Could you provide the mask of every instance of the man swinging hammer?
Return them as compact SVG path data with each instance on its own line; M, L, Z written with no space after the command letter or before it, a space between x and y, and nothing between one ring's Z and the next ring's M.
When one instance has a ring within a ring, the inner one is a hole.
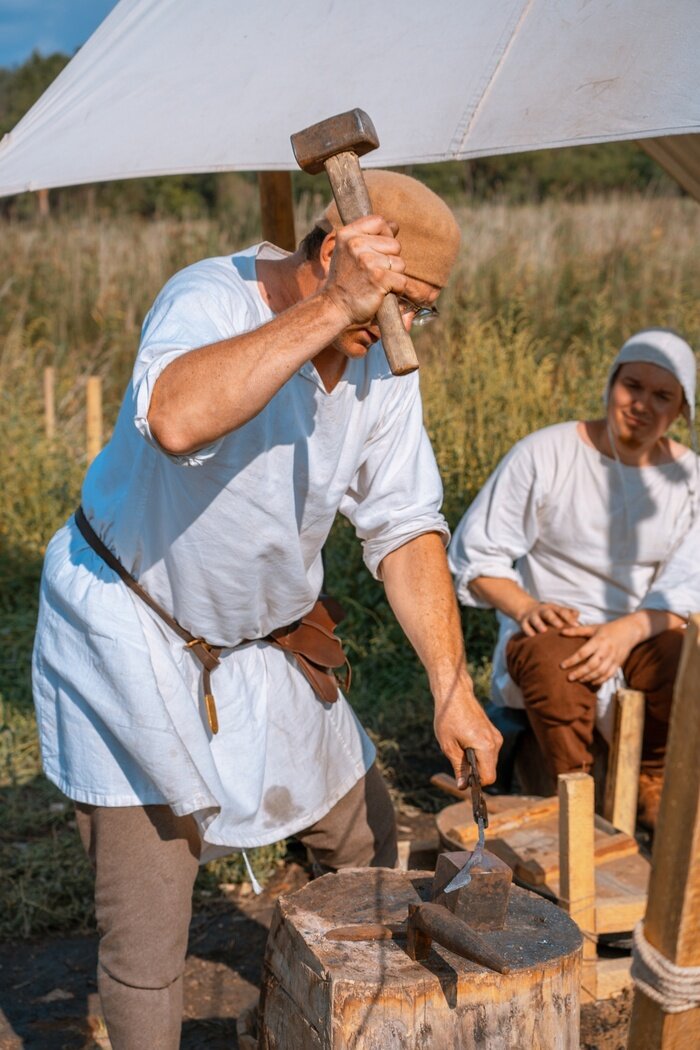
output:
M392 609L425 666L435 703L435 735L459 778L464 778L464 748L474 747L485 784L493 780L500 738L475 699L466 667L459 618L444 550L448 530L440 512L441 484L422 418L417 376L391 376L373 318L388 291L398 295L406 326L431 316L457 254L459 232L452 214L432 192L408 176L370 171L367 181L375 214L342 227L333 208L291 256L265 242L232 256L203 260L175 275L159 294L143 325L142 340L112 439L87 472L81 510L54 536L47 551L34 660L34 687L46 775L77 803L79 830L96 870L100 994L113 1050L172 1050L179 1045L184 967L192 888L198 865L215 856L297 835L325 869L396 863L394 814L367 735L323 668L336 665L333 603L317 604L322 587L321 550L338 510L355 525L368 569L384 583Z

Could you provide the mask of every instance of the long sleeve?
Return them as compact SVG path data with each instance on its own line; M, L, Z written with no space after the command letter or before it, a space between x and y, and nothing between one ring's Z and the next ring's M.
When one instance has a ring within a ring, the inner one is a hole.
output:
M463 605L474 607L489 607L470 592L469 585L471 581L481 576L507 579L520 582L514 563L531 549L537 539L538 529L537 513L539 486L531 439L527 438L514 446L497 467L461 520L455 531L448 555L450 567L454 577L458 598Z
M656 609L667 610L684 617L700 611L700 515L696 515L695 519L681 543L665 563L640 604L640 609Z
M442 500L442 485L430 442L423 426L422 408L417 379L412 376L394 382L393 397L387 400L387 406L381 423L367 441L362 462L340 505L340 511L351 520L362 543L365 563L372 574L379 579L381 562L386 555L416 537L427 532L440 532L446 545L449 539L448 525L440 511Z

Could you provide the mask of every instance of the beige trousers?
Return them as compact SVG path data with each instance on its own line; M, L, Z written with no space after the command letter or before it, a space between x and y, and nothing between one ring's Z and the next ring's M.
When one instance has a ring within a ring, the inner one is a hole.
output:
M175 1050L179 1047L183 999L183 978L191 912L192 889L199 865L199 836L193 817L176 817L168 806L100 807L77 804L77 823L83 844L96 870L95 901L99 935L98 984L102 1007L113 1050ZM310 850L319 866L326 871L355 866L395 866L397 858L396 829L392 803L379 771L375 765L320 821L296 835Z

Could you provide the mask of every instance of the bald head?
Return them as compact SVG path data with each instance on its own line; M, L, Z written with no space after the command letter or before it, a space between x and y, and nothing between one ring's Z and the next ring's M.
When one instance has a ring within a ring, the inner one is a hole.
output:
M398 239L401 244L401 253L406 265L406 275L439 287L445 287L459 250L460 231L452 212L438 196L421 182L406 175L382 170L368 170L363 173L374 212L389 221L394 221L399 225ZM335 202L331 202L317 224L328 232L342 225Z

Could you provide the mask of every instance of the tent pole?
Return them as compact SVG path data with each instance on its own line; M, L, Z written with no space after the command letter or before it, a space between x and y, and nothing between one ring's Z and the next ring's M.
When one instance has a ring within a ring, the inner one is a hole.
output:
M296 246L291 176L290 171L260 171L258 177L260 199L262 234L263 239L271 242L288 251L294 251Z

